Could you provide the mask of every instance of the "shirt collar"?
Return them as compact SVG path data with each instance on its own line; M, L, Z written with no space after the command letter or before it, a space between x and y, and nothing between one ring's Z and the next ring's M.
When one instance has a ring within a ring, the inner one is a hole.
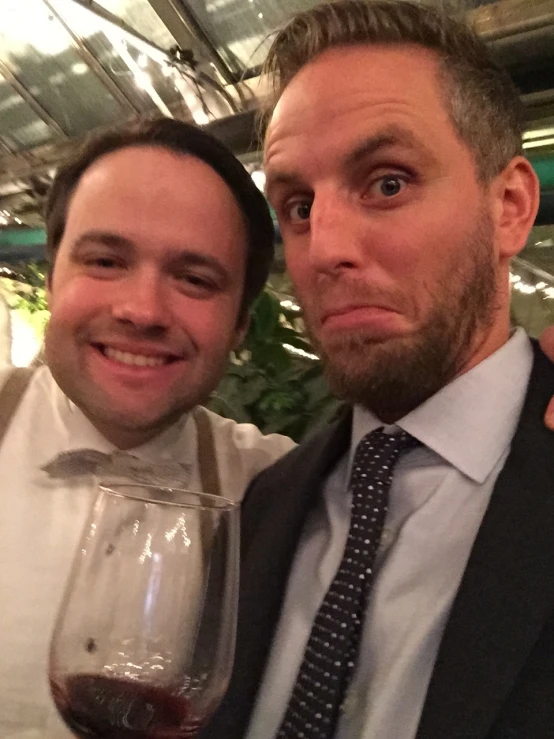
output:
M482 483L509 446L516 429L522 408L533 361L532 347L523 329L516 329L503 346L469 371L456 378L424 403L391 426L384 426L388 432L400 427L466 475L477 482ZM352 438L352 451L367 433L383 425L370 411L357 406L354 410Z

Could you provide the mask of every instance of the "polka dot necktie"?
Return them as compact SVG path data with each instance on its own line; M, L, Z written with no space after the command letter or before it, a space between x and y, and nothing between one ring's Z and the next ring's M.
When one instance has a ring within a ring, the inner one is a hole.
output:
M385 433L381 427L362 438L355 452L349 486L352 496L350 526L341 564L316 616L287 710L276 739L332 739L341 708L356 662L367 600L373 578L374 564L380 541L388 506L388 496L395 464L403 452L419 443L405 432L393 435Z

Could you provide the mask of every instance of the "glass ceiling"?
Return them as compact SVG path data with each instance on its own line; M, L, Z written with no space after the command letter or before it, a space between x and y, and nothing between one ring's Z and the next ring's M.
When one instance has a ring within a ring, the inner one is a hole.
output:
M197 0L192 6L197 19L204 28L210 29L210 34L221 54L230 57L244 71L257 68L262 64L270 44L270 35L281 22L293 12L304 10L316 5L319 0L270 0Z
M176 43L175 39L161 20L148 0L97 0L99 5L125 22L143 36L162 48L168 49Z
M81 136L87 131L157 111L192 119L201 124L236 111L217 87L255 74L267 52L271 32L292 13L313 6L318 0L0 0L0 151L16 153L44 144L55 144ZM502 0L492 5L474 0L457 0L457 9L486 4L492 8L508 3L515 7L519 0ZM178 48L192 52L196 64L177 63L173 51ZM486 33L491 14L487 12L482 30ZM446 7L454 0L439 0Z
M78 137L90 130L157 110L171 116L171 105L185 105L183 93L178 84L178 74L163 51L157 52L156 45L168 49L176 45L176 41L146 0L102 1L105 9L120 12L120 17L134 23L155 45L141 47L140 41L73 0L3 0L0 4L0 140L4 149L16 152L47 143L53 143Z
M199 0L189 7L178 0L68 0L0 0L0 142L3 151L19 152L40 145L78 137L90 130L158 110L165 115L183 111L201 124L216 116L197 88L198 75L188 76L192 69L174 65L169 51L177 47L192 49L200 71L223 83L246 76L260 64L267 48L269 32L293 10L311 6L310 0Z
M271 32L292 13L313 6L319 0L0 0L0 199L13 189L10 185L27 162L36 162L43 169L57 159L42 152L65 151L69 143L94 129L157 113L193 120L202 125L237 112L247 113L256 102L234 83L256 74L271 40ZM475 9L478 31L491 43L521 86L530 118L524 146L530 155L554 155L554 24L543 21L554 16L554 0L538 0L532 4L521 0L500 0L491 4L485 0L427 0L448 7L469 10L486 3L487 7ZM502 23L509 21L503 36ZM525 29L533 26L532 38Z

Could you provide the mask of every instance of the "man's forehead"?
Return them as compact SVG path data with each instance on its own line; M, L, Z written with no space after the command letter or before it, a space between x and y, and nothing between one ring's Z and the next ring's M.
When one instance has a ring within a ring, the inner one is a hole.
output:
M285 90L269 123L266 139L264 156L268 179L277 170L289 169L297 161L301 167L316 165L316 157L325 163L336 157L354 159L368 155L374 150L395 146L430 153L440 139L443 143L456 136L437 74L437 62L435 56L423 49L409 45L340 48L327 52L297 74Z
M266 147L275 138L289 133L309 131L309 127L321 119L331 126L334 117L343 117L356 112L362 107L396 102L415 106L444 105L443 96L438 74L439 66L438 57L434 52L413 44L399 44L391 45L375 44L338 47L324 52L300 69L285 88L276 104L268 124L266 139Z

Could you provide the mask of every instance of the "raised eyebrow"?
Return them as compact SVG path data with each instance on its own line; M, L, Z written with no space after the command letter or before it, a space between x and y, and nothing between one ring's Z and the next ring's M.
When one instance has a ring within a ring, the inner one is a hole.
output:
M414 135L410 130L397 126L391 126L381 132L369 137L356 146L353 150L346 155L342 163L343 169L348 170L358 165L363 161L383 149L399 146L410 149L418 149L431 158L431 155L424 143Z

